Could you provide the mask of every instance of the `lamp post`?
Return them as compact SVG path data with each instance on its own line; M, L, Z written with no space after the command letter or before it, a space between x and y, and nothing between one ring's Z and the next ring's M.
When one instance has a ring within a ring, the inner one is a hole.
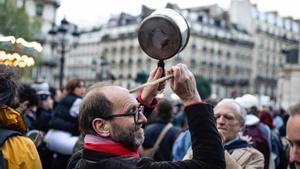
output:
M103 55L102 57L101 55L99 64L100 66L100 72L97 73L96 79L100 81L107 80L108 78L108 68L109 66L107 61L105 57Z
M99 61L100 68L99 72L97 71L98 73L96 75L96 80L103 81L109 80L113 81L116 80L115 76L111 73L109 67L109 63L106 58L105 56L101 56L100 59L100 63Z
M76 44L80 35L79 31L77 26L69 23L66 19L67 18L63 18L58 26L53 26L51 30L49 30L48 34L52 37L53 47L56 47L60 53L61 57L60 58L59 80L59 88L61 89L63 88L64 72L65 58L65 54L70 51L72 45L74 45ZM57 48L60 47L60 50Z

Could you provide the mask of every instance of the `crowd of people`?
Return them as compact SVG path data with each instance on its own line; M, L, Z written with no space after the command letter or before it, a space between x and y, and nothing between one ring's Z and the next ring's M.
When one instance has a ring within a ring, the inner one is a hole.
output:
M13 68L0 64L0 142L1 146L0 161L0 168L43 169L89 169L96 168L119 169L146 168L152 169L159 168L169 169L201 168L218 169L222 168L235 169L300 169L300 102L288 110L278 109L269 104L259 105L256 96L248 94L235 98L224 98L203 100L198 93L194 76L185 64L178 64L165 70L167 74L174 75L169 81L158 84L149 85L145 87L135 95L131 94L128 89L109 83L96 83L87 88L84 81L80 79L69 80L63 90L59 90L52 87L46 82L36 82L32 84L22 84ZM165 88L166 83L169 83L170 88L181 99L177 100L155 97ZM149 75L148 82L159 79L163 73L162 68L157 67Z

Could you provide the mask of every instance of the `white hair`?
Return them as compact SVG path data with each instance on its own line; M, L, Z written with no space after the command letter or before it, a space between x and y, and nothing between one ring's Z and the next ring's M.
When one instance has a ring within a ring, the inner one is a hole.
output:
M237 112L239 113L241 125L242 123L244 126L245 122L247 113L244 107L243 107L235 100L231 98L225 98L221 100L218 104L225 102L233 104Z

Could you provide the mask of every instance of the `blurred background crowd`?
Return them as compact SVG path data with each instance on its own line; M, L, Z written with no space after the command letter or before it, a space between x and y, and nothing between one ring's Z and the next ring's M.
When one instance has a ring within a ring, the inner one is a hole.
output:
M28 130L27 135L35 142L44 168L66 168L68 160L73 153L81 147L78 141L80 134L77 117L81 100L84 96L87 88L84 81L79 79L73 79L68 82L63 90L59 90L52 87L46 82L38 82L30 84L24 84L18 95L19 103L17 110L23 114ZM246 94L239 97L229 99L243 107L246 111L244 115L238 111L230 117L230 110L220 115L219 114L219 109L227 110L220 102L222 98L211 98L204 100L215 107L215 113L217 128L222 134L222 128L224 133L225 138L234 139L238 135L244 138L256 149L263 154L265 160L264 165L266 169L269 168L287 168L288 164L288 153L289 147L286 138L286 124L289 117L288 110L281 108L275 107L273 101L267 99L261 103L256 95ZM158 97L159 102L144 128L145 136L145 141L142 148L147 149L153 147L162 131L166 126L171 125L161 139L158 148L153 155L153 159L157 161L182 160L191 145L191 140L186 117L181 100L176 97L170 98ZM241 116L244 122L240 123L234 123ZM233 129L238 124L238 130Z

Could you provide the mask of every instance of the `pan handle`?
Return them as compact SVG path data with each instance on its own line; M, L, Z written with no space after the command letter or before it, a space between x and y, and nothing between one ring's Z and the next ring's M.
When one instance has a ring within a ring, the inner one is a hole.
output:
M162 73L161 77L164 77L165 76L165 72L164 67L165 69L165 64L163 60L159 60L157 67L161 67L163 69L163 73Z

